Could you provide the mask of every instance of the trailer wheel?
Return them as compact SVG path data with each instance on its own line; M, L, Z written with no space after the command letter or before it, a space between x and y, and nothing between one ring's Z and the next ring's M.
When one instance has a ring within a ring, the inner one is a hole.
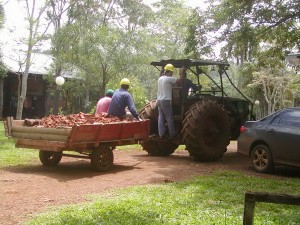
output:
M112 167L114 158L112 150L113 149L109 146L102 146L97 149L93 150L93 151L90 156L91 160L91 165L93 170L102 172L107 171Z
M57 165L61 161L62 157L62 152L57 152L41 150L39 152L39 157L42 164L47 167L53 167Z

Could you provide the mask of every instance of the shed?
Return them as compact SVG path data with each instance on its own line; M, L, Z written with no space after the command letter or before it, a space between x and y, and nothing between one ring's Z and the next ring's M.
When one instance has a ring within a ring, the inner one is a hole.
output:
M45 75L49 73L49 69L52 62L52 58L47 55L43 54L34 53L32 57L32 64L29 73L27 82L27 93L25 101L24 101L22 118L40 118L45 116L49 114L50 107L53 107L54 102L53 97L50 96L49 91L49 86L44 78ZM20 66L18 62L8 57L4 57L4 65L7 67L8 71L6 75L3 79L3 97L2 118L10 116L16 117L18 96L18 92L20 92L20 88L24 69L24 66Z

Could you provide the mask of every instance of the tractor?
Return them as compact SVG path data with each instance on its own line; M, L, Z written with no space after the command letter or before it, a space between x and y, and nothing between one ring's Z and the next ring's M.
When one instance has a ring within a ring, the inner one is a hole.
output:
M226 151L230 141L238 139L240 126L247 120L253 119L253 103L237 88L229 77L227 71L230 65L229 63L220 61L215 61L191 59L170 59L168 60L154 61L149 63L160 71L166 64L170 64L179 69L183 67L187 68L188 75L194 76L192 79L197 86L196 90L192 90L189 94L185 94L183 87L173 87L172 92L172 101L173 117L175 126L180 138L180 143L176 142L169 138L160 138L158 135L158 109L156 100L152 100L143 107L139 114L140 118L150 120L150 137L141 142L142 148L152 156L167 156L173 154L180 144L185 145L188 152L196 161L215 161L221 158ZM237 91L243 98L229 97L224 90L224 80L225 76L229 82ZM200 83L201 76L206 76L210 82L210 87L202 87Z

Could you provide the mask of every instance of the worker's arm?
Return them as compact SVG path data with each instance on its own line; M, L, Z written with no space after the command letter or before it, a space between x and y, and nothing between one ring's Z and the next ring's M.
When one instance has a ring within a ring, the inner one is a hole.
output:
M180 70L180 76L178 80L177 78L176 84L177 86L182 87L183 87L185 76L186 78L186 72L187 68L183 66Z
M160 73L160 77L164 75L164 68L162 66Z
M131 95L129 93L128 96L127 101L128 109L134 118L139 119L138 113L137 113L133 99Z

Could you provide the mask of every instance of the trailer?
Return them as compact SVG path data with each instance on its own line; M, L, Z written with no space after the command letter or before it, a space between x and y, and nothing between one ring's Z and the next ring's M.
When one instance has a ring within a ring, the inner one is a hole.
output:
M113 155L113 150L118 146L136 144L149 137L150 129L150 125L149 120L116 122L111 123L87 124L74 125L73 127L58 127L54 128L38 127L29 127L24 125L24 120L15 120L11 117L8 117L4 122L5 132L6 136L16 139L16 148L27 148L39 150L39 158L42 164L47 167L52 167L58 165L63 156L90 159L92 169L99 171L108 171L113 165L114 156Z

